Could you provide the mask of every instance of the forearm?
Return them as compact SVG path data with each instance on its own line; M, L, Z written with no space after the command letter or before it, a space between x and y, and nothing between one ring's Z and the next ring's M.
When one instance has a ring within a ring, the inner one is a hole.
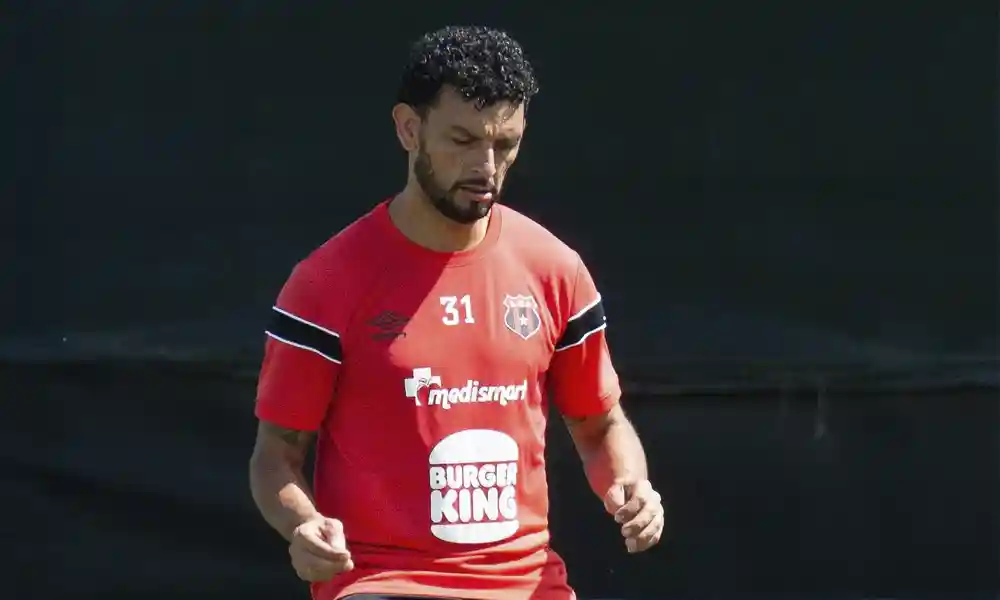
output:
M621 481L640 481L648 478L646 457L642 445L632 424L624 416L607 421L601 428L586 435L573 435L589 483L595 494L602 499L614 483Z
M250 485L253 498L264 519L289 542L296 527L318 514L301 467L288 461L255 457L250 464Z

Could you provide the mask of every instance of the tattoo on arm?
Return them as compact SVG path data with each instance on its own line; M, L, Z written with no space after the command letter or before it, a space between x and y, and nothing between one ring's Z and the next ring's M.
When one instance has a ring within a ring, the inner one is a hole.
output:
M278 426L274 424L262 421L259 426L258 441L257 446L259 450L285 456L290 460L297 462L305 458L312 443L316 436L315 432L290 429Z
M311 443L315 436L315 432L310 432L284 428L271 424L265 424L267 431L290 445L297 447L306 447Z

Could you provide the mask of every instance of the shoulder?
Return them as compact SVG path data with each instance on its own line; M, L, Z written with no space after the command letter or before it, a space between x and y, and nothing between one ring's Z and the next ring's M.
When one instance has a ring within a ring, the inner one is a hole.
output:
M502 234L505 238L505 245L509 251L514 253L540 276L545 278L554 277L560 280L574 279L582 263L580 255L571 247L541 224L527 216L507 206L503 206L503 229Z
M371 268L370 258L377 255L379 229L376 222L375 208L360 217L339 231L309 253L296 264L295 271L308 274L310 279L327 281L342 278Z
M338 232L295 264L282 290L278 305L286 304L294 310L308 311L312 316L325 322L336 322L338 328L344 327L357 301L364 293L369 274L378 270L373 268L372 258L378 259L377 226L370 211Z
M527 267L556 322L567 323L575 319L584 311L597 307L594 318L603 318L600 295L588 270L579 253L543 226L526 216L508 208L504 212L503 232L508 235L507 251L514 254L519 262Z

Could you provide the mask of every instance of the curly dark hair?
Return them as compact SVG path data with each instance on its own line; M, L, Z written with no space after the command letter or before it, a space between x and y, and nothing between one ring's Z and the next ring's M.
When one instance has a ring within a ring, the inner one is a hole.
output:
M503 101L527 106L528 102L539 91L533 70L520 45L505 32L485 27L469 26L450 26L424 35L412 46L397 96L397 102L408 104L421 113L435 104L444 85L452 87L465 99L475 101L480 108Z

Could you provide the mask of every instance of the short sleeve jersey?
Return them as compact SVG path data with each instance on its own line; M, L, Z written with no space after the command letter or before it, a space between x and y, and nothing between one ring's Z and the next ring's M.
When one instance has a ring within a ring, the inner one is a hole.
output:
M601 297L579 256L538 224L506 206L494 205L485 239L468 252L438 253L412 243L394 226L385 201L297 264L272 310L256 403L257 418L288 428L318 432L313 486L318 510L343 522L355 569L313 589L314 599L328 600L358 593L457 596L488 599L537 598L560 600L573 598L561 559L548 548L548 498L544 454L548 397L565 416L580 418L605 412L619 402L620 390L603 332L606 325Z

